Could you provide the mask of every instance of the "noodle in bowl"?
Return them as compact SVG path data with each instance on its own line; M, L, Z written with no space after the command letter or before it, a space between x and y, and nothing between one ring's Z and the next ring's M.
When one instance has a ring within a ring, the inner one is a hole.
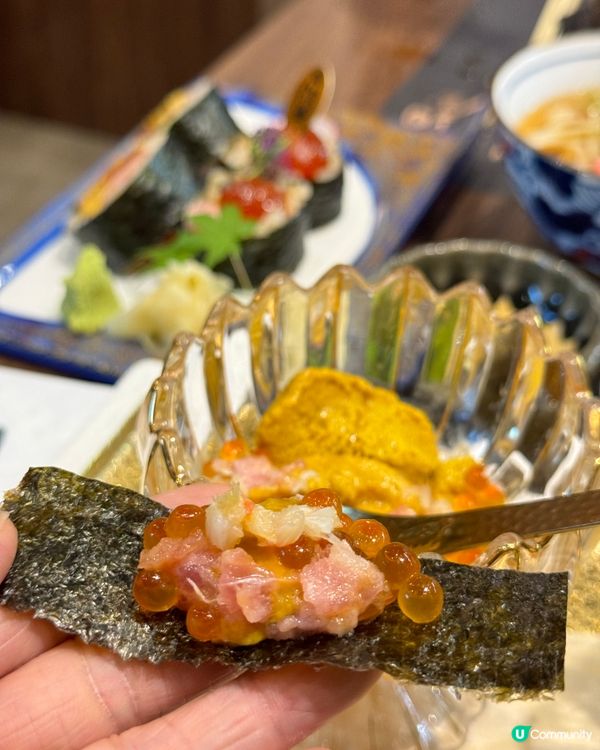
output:
M511 57L498 71L492 84L492 100L499 122L499 136L503 145L505 167L519 200L543 233L569 258L585 266L587 270L600 275L600 177L589 170L580 170L534 147L517 133L524 118L556 97L598 89L600 80L600 32L585 32L567 36L552 44L528 48ZM555 120L545 126L544 140L551 141L560 134Z

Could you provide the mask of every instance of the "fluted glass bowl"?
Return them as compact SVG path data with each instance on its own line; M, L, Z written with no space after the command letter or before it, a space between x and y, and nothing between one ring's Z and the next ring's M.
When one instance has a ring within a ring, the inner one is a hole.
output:
M215 306L201 335L179 334L141 412L138 432L144 457L143 490L151 495L202 479L202 465L216 454L222 441L238 436L251 442L261 414L296 373L307 366L324 366L364 376L425 411L436 427L441 450L466 452L485 462L494 480L502 485L510 499L577 491L598 484L597 466L600 461L600 403L590 397L582 362L575 353L547 356L537 314L532 309L520 310L508 319L496 320L487 293L475 283L461 284L439 295L413 267L396 268L374 285L367 284L354 269L342 266L333 269L309 290L300 289L286 274L272 274L247 305L227 296ZM317 740L331 748L390 747L403 735L403 747L451 748L459 745L470 717L482 705L472 696L450 691L398 684L385 678L348 718L330 724ZM572 568L579 558L581 542L575 533L527 542L508 534L492 543L478 563L544 570ZM368 743L358 744L360 718ZM376 734L368 721L375 711L378 717Z

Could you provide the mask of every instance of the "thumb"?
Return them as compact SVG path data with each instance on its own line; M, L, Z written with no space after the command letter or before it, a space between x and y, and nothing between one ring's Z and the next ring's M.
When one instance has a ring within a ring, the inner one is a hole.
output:
M9 520L9 516L8 512L0 510L0 581L4 579L14 560L17 548L17 531L13 523Z

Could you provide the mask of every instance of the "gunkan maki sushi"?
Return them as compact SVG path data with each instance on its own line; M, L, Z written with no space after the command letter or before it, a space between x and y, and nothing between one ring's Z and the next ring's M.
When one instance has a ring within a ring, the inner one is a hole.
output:
M208 174L205 188L199 200L188 205L188 215L196 215L207 213L214 216L225 205L236 205L243 216L255 222L253 236L242 242L242 261L251 283L257 286L270 273L277 270L291 272L296 268L304 253L304 236L309 224L306 208L311 196L310 184L284 175L270 180L265 177L232 173L224 169L214 169ZM235 277L235 273L230 261L226 261L214 269Z
M182 144L195 170L200 172L208 165L220 164L232 169L248 164L251 151L250 137L243 133L232 118L223 99L217 90L213 88L196 102L188 106L173 122L171 128L174 137Z
M139 134L125 151L121 152L90 188L83 194L75 208L71 221L71 229L79 240L96 244L103 250L113 270L123 270L141 247L162 241L181 226L186 203L200 190L182 147L169 133Z
M257 133L255 137L255 148L267 163L266 171L281 170L300 179L308 180L314 191L307 207L311 226L318 227L335 219L340 214L344 179L343 160L340 143L333 126L328 120L321 120L318 134L316 129L303 129L288 123L283 129L268 128Z

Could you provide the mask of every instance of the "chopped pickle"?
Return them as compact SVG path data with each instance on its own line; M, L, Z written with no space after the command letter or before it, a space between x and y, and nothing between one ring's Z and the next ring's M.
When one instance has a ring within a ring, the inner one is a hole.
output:
M284 509L290 506L290 505L297 504L296 498L283 498L276 497L272 498L266 498L259 503L265 508L269 510L275 511L279 511Z

